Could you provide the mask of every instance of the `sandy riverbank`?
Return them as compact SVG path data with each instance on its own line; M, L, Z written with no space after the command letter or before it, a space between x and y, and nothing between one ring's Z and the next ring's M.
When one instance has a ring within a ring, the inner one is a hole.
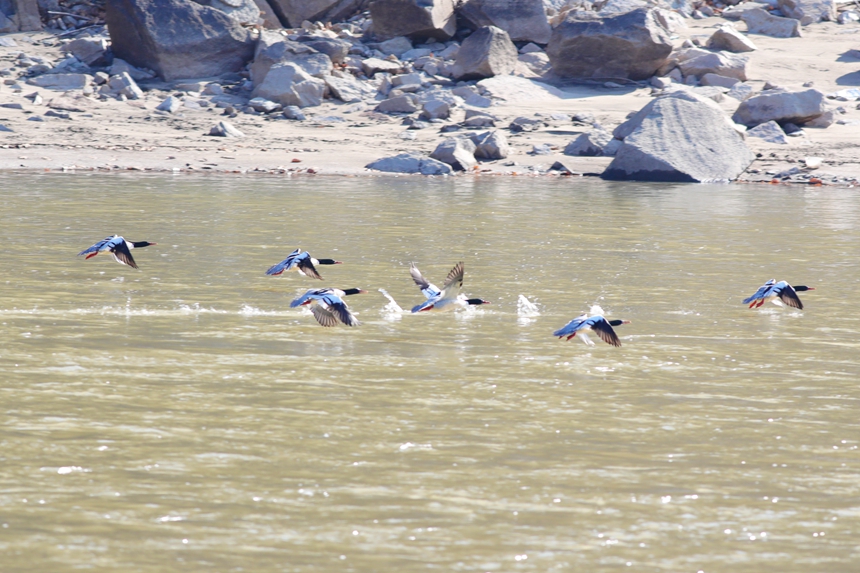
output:
M169 115L154 110L171 91L152 88L141 100L124 101L77 97L73 99L79 111L67 111L69 118L45 117L50 100L64 94L24 84L18 93L5 84L0 90L0 104L20 104L21 109L0 107L0 123L13 131L0 133L0 170L129 170L219 172L285 171L339 175L372 174L364 166L375 159L407 151L430 153L446 135L439 128L462 120L463 110L456 111L447 122L419 130L407 130L400 117L376 113L368 103L346 104L327 99L321 106L304 109L309 119L301 122L240 113L229 121L246 135L238 139L207 136L211 127L222 118L223 109L212 107ZM504 129L514 117L545 114L548 125L539 131L508 134L512 154L506 159L482 164L479 172L495 174L540 174L558 160L574 172L600 173L612 158L564 156L563 146L591 126L551 119L548 114L590 113L609 130L651 100L651 87L633 85L616 89L587 85L566 85L544 78L562 91L547 90L537 86L501 82L493 91L494 104L487 110L499 119L497 126ZM751 82L799 89L807 82L825 93L860 85L860 58L850 55L860 48L860 25L826 22L805 27L801 38L782 39L750 35L759 49L751 53ZM814 174L826 183L849 184L860 177L860 112L857 102L833 102L833 107L842 106L839 122L825 129L806 128L802 137L789 138L789 145L771 144L756 138L747 138L750 147L761 155L741 179L756 181L771 180L772 174L799 165L808 156L823 157L824 163ZM13 34L18 47L0 47L0 67L10 66L21 52L57 60L62 56L49 33ZM678 35L677 44L688 38L706 39L725 20L716 17L703 20L687 20L689 28ZM554 149L551 155L530 155L534 144L550 144ZM739 102L728 97L721 105L730 114ZM44 101L38 105L24 97L38 91ZM37 115L45 121L30 120Z

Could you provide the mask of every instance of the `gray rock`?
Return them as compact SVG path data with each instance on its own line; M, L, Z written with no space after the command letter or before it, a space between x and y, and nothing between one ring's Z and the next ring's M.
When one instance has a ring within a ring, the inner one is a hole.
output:
M336 98L344 102L349 103L357 102L373 96L376 90L372 87L350 75L344 75L343 77L327 76L323 78L326 84Z
M254 0L195 0L197 3L214 8L226 14L241 24L254 25L260 23L261 15L261 11Z
M255 111L265 113L271 113L283 109L281 104L262 98L258 97L256 98L252 98L248 103Z
M733 77L729 77L713 73L705 73L700 79L700 83L704 86L716 86L730 89L741 81L738 79Z
M621 180L697 182L734 180L748 167L755 157L746 145L741 135L715 103L684 92L676 92L669 95L655 99L615 130L615 137L625 134L613 160L601 176L606 179Z
M588 133L583 133L569 143L562 152L566 155L575 156L599 156L603 155L603 148L613 140L612 135L602 129L596 129Z
M603 155L605 156L614 157L617 153L618 149L623 145L623 141L618 139L613 138L607 145L603 147Z
M544 49L534 43L530 43L525 45L518 50L520 54L537 53L545 53Z
M300 107L306 107L320 105L322 101L325 88L325 82L308 74L299 66L293 63L285 63L273 65L266 75L264 81L253 90L252 97L260 97L277 102L284 106L293 105Z
M394 87L402 87L406 85L416 85L419 87L422 85L423 79L422 75L418 73L411 73L407 74L403 74L397 75L391 78L391 82Z
M781 18L770 14L766 11L760 8L747 10L742 13L741 18L746 24L748 29L748 33L755 34L759 34L781 38L798 37L802 35L800 29L801 25L799 20L786 18Z
M454 77L459 80L476 79L510 74L515 69L518 55L516 48L505 31L493 26L484 26L472 34L461 44L454 66Z
M92 80L92 76L85 74L48 74L30 78L25 83L48 89L62 90L64 91L76 89L81 89L88 85Z
M106 40L103 38L95 38L91 37L76 39L61 47L62 51L72 54L80 61L89 66L96 67L101 67L107 65L108 61L107 53L108 47Z
M418 110L418 101L416 97L410 94L404 94L404 95L393 97L382 101L376 106L375 111L386 113L412 113Z
M735 53L751 52L757 49L753 42L739 32L730 24L726 24L719 27L711 36L707 42L707 47L711 49L720 50L724 50Z
M403 153L396 156L383 158L366 165L366 168L386 172L431 175L444 175L452 173L452 168L447 164L435 159L412 153Z
M299 107L293 105L289 105L284 108L283 114L286 119L304 121L306 117Z
M549 41L552 32L542 0L467 0L459 9L460 15L470 22L474 27L495 26L507 32L512 41L526 41L545 44Z
M303 21L316 21L321 19L338 4L339 0L269 0L269 4L284 26L288 27L297 28L301 26Z
M544 126L544 122L540 119L531 118L520 116L512 120L509 127L512 133L527 132L536 131Z
M547 49L553 71L561 77L593 78L622 78L641 80L651 77L666 61L672 50L673 45L668 32L657 23L651 10L638 9L631 12L601 19L589 13L571 12L554 30Z
M775 121L768 121L746 131L746 135L749 137L754 137L762 139L770 143L781 144L789 144L785 133L782 129Z
M402 63L376 58L369 58L362 61L361 64L362 69L367 77L372 77L379 72L394 74L398 74L402 71L403 67Z
M382 42L375 47L385 55L393 55L399 57L406 52L413 49L412 42L404 36L398 36Z
M183 0L106 0L106 22L111 38L111 49L116 56L136 66L152 69L164 80L195 77L207 77L240 71L251 58L254 51L254 42L249 31L245 29L234 19L218 10Z
M423 103L421 117L425 119L447 119L450 115L450 107L448 103L443 101L434 99Z
M442 40L446 40L452 37L456 31L456 20L453 0L375 0L370 5L372 24L372 31L378 38L390 38L401 36L417 39L435 38Z
M685 77L694 76L700 77L706 74L710 73L728 77L732 77L742 81L747 80L747 67L749 63L749 57L744 55L739 55L723 52L708 53L683 61L679 62L679 67Z
M147 80L156 77L155 73L149 70L137 68L120 58L115 57L110 68L110 75L121 75L122 73L126 73L133 79L137 81Z
M450 165L456 170L465 171L470 170L478 164L474 154L476 149L475 145L470 139L457 137L451 137L445 139L439 144L431 155L431 158L436 159Z
M725 100L724 93L728 91L727 88L723 88L715 86L699 86L697 87L690 88L690 91L698 96L712 100L716 102L721 102Z
M830 126L834 123L836 119L836 115L834 111L830 110L825 112L821 115L811 120L804 123L804 127L822 128L826 128Z
M250 78L255 86L260 85L265 79L267 73L275 64L292 63L297 65L310 75L316 77L323 77L329 74L332 69L332 60L325 54L318 52L308 45L288 40L277 34L264 31L257 45L253 62L250 69Z
M52 110L47 110L44 115L47 117L55 117L60 119L64 119L68 120L71 119L71 115L67 112L63 112Z
M815 89L808 89L800 91L776 90L768 90L756 96L751 97L742 102L734 114L732 119L737 123L751 127L773 120L779 123L790 122L800 124L807 122L823 114L826 110L823 92Z
M552 155L553 151L551 144L534 144L530 153L532 155Z
M739 101L743 101L751 97L755 92L754 87L746 83L738 83L730 88L726 95Z
M531 52L533 53L520 54L518 57L518 61L526 65L534 74L542 75L550 71L551 65L548 54L541 52Z
M476 158L492 160L503 159L509 155L510 149L504 133L494 130L478 134L471 134L470 138L476 146L475 153Z
M143 92L130 75L124 72L124 73L110 77L108 83L111 90L115 93L124 95L129 99L137 100L143 98Z
M777 0L777 5L780 11L787 17L799 20L802 26L823 21L836 21L837 17L836 8L836 4L834 0Z
M747 1L742 3L734 2L735 5L733 5L723 10L721 16L725 19L733 21L737 21L741 20L744 13L749 10L760 9L767 9L770 5L764 2Z
M340 64L344 62L352 45L348 41L320 36L307 35L303 35L296 38L296 41L320 53L326 54L334 64Z
M212 127L208 135L212 136L239 138L244 137L244 133L234 127L231 123L225 121L221 121Z
M179 110L182 105L182 101L178 98L171 95L159 104L156 108L158 110L167 112L172 114Z

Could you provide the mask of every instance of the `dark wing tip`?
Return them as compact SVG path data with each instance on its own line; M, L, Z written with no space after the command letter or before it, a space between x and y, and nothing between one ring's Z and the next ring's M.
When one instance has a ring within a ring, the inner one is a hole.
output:
M616 333L609 323L604 319L602 319L591 326L592 331L596 333L601 340L615 347L620 347L621 343Z
M464 262L460 261L453 267L449 273L446 278L445 285L445 289L456 282L462 287L464 275Z
M310 277L318 279L322 279L321 275L317 271L309 257L302 259L298 261L297 265L300 270Z

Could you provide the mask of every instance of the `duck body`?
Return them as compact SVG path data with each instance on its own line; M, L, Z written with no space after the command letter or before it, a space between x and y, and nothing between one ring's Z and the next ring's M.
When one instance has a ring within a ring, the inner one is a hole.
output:
M771 302L779 306L784 305L801 310L803 309L803 304L796 293L815 289L816 288L803 285L793 286L785 281L778 281L771 279L763 285L751 296L743 300L743 304L748 304L750 309L754 307L758 308L768 302Z
M368 292L357 288L344 290L332 288L322 288L320 289L311 289L290 303L291 308L310 305L312 313L319 324L325 327L332 327L340 323L349 326L358 326L360 323L343 300L345 296Z
M412 313L433 311L438 312L448 311L475 305L489 304L489 302L478 298L469 299L463 294L459 294L463 284L464 270L464 262L459 262L449 273L442 289L426 280L414 264L411 264L410 271L413 280L427 300L413 307Z
M594 315L589 317L588 314L584 314L572 320L562 328L552 334L561 338L566 338L569 340L579 334L585 344L590 345L595 345L588 337L585 331L591 331L599 337L603 341L615 347L620 347L621 343L617 335L612 327L630 323L629 321L621 320L616 320L608 321L601 315Z
M148 241L132 242L126 241L123 237L116 235L108 237L77 254L80 256L85 256L87 260L101 253L110 253L117 262L137 269L138 267L131 254L131 250L135 248L142 248L148 246L155 245L158 243Z
M266 275L275 276L280 275L287 271L295 270L302 275L318 279L323 279L316 269L316 265L324 265L343 264L339 261L331 259L317 259L312 257L308 252L304 252L298 247L284 260L272 266L266 271Z

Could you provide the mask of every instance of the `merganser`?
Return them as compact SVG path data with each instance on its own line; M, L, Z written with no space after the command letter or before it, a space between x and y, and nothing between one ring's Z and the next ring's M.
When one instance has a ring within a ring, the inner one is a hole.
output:
M616 347L621 347L621 342L612 327L627 324L631 321L621 320L614 320L608 321L601 315L596 315L589 317L587 313L574 319L560 329L554 332L554 336L561 338L565 337L569 340L578 334L587 345L591 346L595 345L583 331L588 330L592 331L605 342Z
M130 251L134 248L141 248L157 244L158 243L145 241L135 242L128 242L123 237L116 235L108 237L86 249L80 252L78 256L86 255L86 260L94 257L102 252L107 252L111 253L116 261L121 264L127 265L135 269L139 268L133 258Z
M316 259L310 256L309 252L303 252L299 248L294 251L285 259L279 263L270 267L265 274L275 276L294 269L300 274L312 277L318 279L322 279L314 265L326 265L343 264L339 261L331 259Z
M751 296L743 300L743 304L749 304L749 308L760 307L767 302L772 302L780 307L783 304L801 310L803 309L803 305L796 292L815 290L815 288L803 285L793 286L784 281L777 282L775 279L771 279L762 286Z
M346 296L368 292L361 289L355 288L343 290L333 288L309 289L305 294L293 300L290 304L291 308L307 305L311 305L311 310L318 323L325 327L336 326L339 321L347 326L359 326L359 322L342 299Z
M473 305L489 304L489 302L478 298L468 298L459 292L463 284L464 270L464 262L459 262L449 273L441 290L423 277L413 262L409 270L415 283L421 290L427 299L426 301L413 307L412 313L431 311L446 311Z

